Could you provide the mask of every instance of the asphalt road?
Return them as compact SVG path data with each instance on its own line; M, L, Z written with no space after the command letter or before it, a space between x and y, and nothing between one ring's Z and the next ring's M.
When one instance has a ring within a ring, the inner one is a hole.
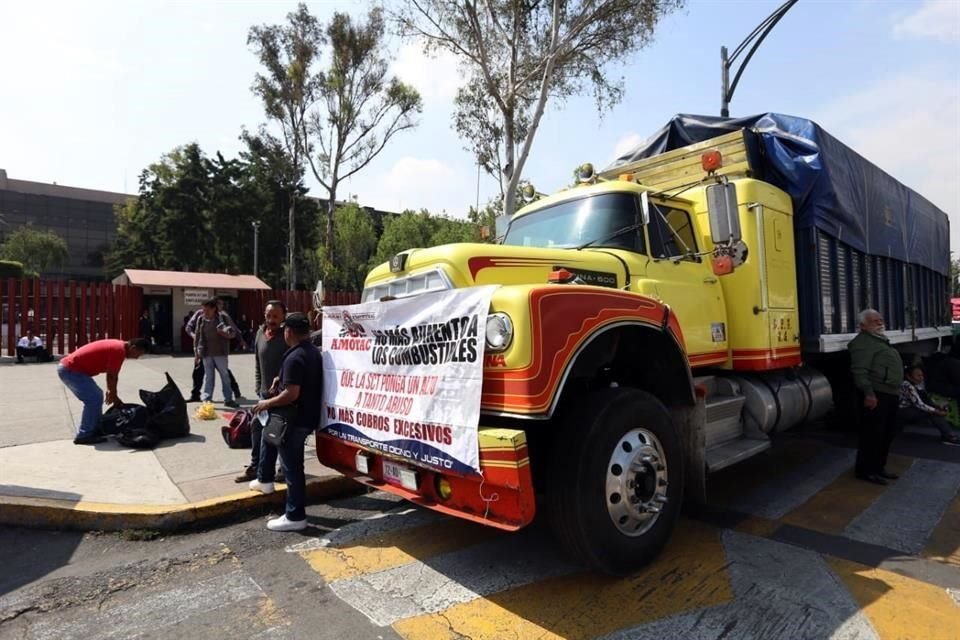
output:
M902 477L885 488L857 481L851 474L854 451L843 446L845 437L794 437L771 452L714 477L709 507L685 514L665 552L649 567L629 578L613 579L591 574L565 560L542 525L512 535L414 508L378 492L308 508L311 527L301 534L268 533L261 519L197 533L146 540L131 539L149 532L92 535L0 529L0 638L267 638L475 638L784 638L957 638L960 616L960 448L942 447L929 434L917 433L903 436L889 465Z

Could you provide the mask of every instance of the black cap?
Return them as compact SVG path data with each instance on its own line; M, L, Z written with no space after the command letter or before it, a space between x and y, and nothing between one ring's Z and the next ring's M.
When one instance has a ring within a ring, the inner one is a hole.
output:
M305 314L298 312L293 312L288 314L281 324L281 327L288 327L296 331L305 331L310 329L310 324L309 320Z

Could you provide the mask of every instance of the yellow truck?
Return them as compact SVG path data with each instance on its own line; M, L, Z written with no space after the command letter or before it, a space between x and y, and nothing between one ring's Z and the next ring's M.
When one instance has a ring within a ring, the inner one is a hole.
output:
M667 541L684 500L704 500L709 474L769 449L777 433L827 414L835 404L841 413L852 409L843 351L857 330L857 312L871 306L886 314L891 341L906 354L929 353L950 330L948 307L949 235L946 215L808 121L775 114L740 120L679 116L647 144L598 174L581 166L579 185L531 202L513 216L499 244L458 244L407 251L368 274L362 301L384 301L462 287L497 284L487 319L479 439L481 476L418 468L415 488L399 486L383 476L384 453L365 450L363 469L357 469L359 445L318 434L319 460L366 484L390 491L429 508L507 530L522 528L542 511L564 548L581 563L612 575L629 572L653 558ZM669 141L678 128L684 145Z

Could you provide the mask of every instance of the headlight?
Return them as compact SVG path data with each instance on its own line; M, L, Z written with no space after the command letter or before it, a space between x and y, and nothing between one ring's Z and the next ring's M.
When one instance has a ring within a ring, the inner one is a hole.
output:
M486 349L495 352L500 352L506 350L509 346L513 337L513 326L508 314L497 312L488 315L486 322Z

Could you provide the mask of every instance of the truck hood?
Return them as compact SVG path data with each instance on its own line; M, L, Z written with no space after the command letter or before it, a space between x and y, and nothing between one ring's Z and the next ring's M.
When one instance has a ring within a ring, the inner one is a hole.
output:
M378 299L387 293L383 287L392 281L440 272L446 279L446 288L491 284L510 285L547 283L549 274L560 267L578 275L585 284L610 287L624 287L627 269L615 250L607 249L549 249L473 243L458 243L423 249L413 249L405 252L390 262L381 264L370 273L365 284L365 290L377 289L376 295L370 295L368 299ZM391 262L395 270L391 272Z

